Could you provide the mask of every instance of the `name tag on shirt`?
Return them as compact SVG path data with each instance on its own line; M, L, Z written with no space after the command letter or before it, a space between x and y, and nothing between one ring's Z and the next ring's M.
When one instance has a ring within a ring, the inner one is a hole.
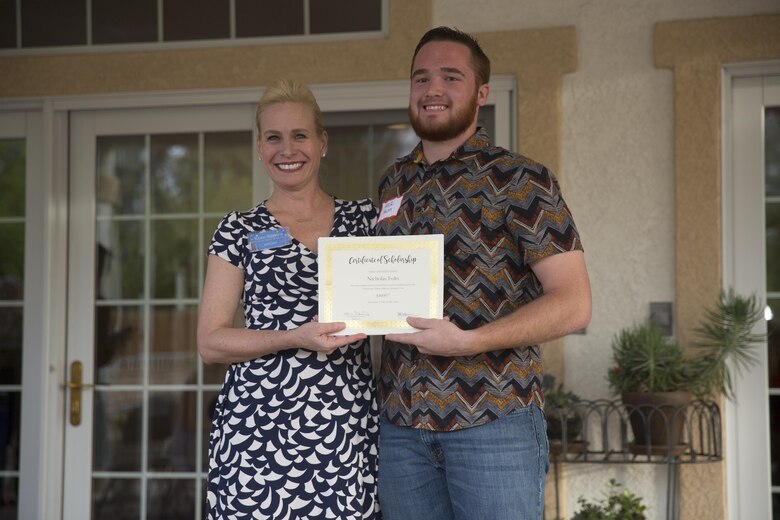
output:
M256 252L261 250L277 248L291 244L291 239L287 228L277 228L265 231L251 232L248 235L248 248L250 252Z
M380 211L377 222L379 222L387 218L393 217L397 215L399 211L403 197L401 196L383 202Z

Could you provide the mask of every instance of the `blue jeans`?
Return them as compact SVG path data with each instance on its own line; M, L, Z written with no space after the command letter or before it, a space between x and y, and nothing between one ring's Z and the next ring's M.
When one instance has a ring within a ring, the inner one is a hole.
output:
M381 509L385 520L528 520L541 519L543 515L545 481L549 465L545 417L539 407L530 405L484 425L450 432L439 432L396 426L382 418L380 429L378 486Z

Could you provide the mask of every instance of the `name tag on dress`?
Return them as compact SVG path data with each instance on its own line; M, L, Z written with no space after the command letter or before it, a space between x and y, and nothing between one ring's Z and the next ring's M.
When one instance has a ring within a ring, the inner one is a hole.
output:
M265 231L251 232L248 235L248 248L250 252L256 252L261 250L277 248L291 244L291 239L287 228L277 228Z

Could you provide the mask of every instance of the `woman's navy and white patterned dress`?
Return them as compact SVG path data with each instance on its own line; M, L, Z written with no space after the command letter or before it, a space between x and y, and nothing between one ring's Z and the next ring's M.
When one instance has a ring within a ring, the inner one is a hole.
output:
M364 341L340 348L329 355L303 349L291 349L229 366L215 409L209 446L207 513L208 519L378 519L376 484L378 418L368 341ZM245 270L244 299L246 327L250 329L281 330L293 329L313 319L317 312L317 255L293 238L291 244L250 253L248 248L247 233L281 228L263 203L248 212L231 212L220 222L208 251ZM330 236L370 236L378 214L370 200L348 201L336 199L334 221Z

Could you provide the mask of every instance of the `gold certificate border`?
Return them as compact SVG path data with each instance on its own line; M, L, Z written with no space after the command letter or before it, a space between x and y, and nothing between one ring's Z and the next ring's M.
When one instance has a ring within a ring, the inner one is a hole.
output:
M438 266L443 266L440 256L443 252L443 235L417 235L404 237L360 237L356 240L347 237L334 240L328 239L322 241L319 253L322 290L319 296L321 303L321 312L320 321L325 322L333 321L333 252L338 251L371 251L428 250L430 271L429 314L427 318L442 318L443 272ZM364 332L382 329L412 329L405 320L338 320L346 323L347 329L359 329Z

